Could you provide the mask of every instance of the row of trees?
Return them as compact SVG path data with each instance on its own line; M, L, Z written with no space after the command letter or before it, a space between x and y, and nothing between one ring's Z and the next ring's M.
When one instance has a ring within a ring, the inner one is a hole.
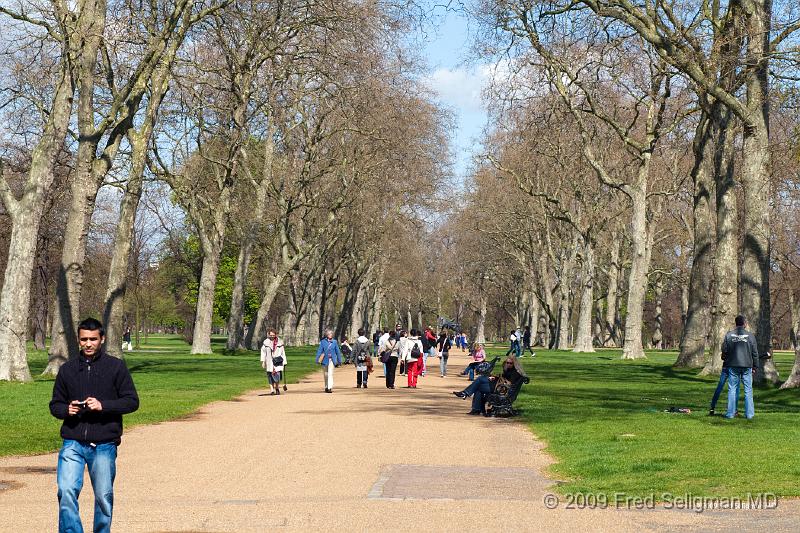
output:
M51 340L47 373L53 374L78 349L74 326L85 312L101 312L107 327L107 348L119 357L123 327L142 324L125 309L154 309L140 298L160 288L172 294L177 311L194 315L186 323L194 354L209 353L220 267L235 264L229 285L228 348L251 347L260 342L280 289L287 300L284 325L300 343L317 337L318 324L331 323L335 312L339 330L351 328L362 315L381 312L372 304L388 259L380 255L383 238L420 222L414 209L433 196L448 160L444 133L447 120L415 78L417 67L398 40L420 15L410 3L241 0L139 2L95 0L74 5L55 0L44 4L20 2L0 7L4 28L3 116L4 130L0 191L6 215L8 252L0 302L0 380L30 380L25 347L30 329L41 347L47 323ZM259 307L245 329L245 311L256 299ZM118 201L110 210L97 209L99 196L101 206Z
M677 366L704 368L705 372L719 372L721 339L739 312L750 318L762 353L770 351L775 334L794 338L799 318L795 299L798 250L797 218L798 132L797 95L799 10L790 2L687 2L683 3L608 1L533 2L511 1L482 2L475 8L483 29L479 49L498 62L500 74L488 97L494 115L484 142L484 156L475 169L471 201L462 216L463 240L475 240L466 228L472 227L483 236L477 248L494 259L475 271L472 284L501 291L514 322L532 324L549 346L591 352L594 346L623 346L623 358L642 358L644 345L663 346L664 302L672 302L674 322L680 324ZM779 378L771 360L763 360L759 379L777 382ZM650 326L642 323L648 294L652 302ZM785 386L797 385L797 365ZM772 328L782 316L783 329ZM478 295L480 309L487 296Z

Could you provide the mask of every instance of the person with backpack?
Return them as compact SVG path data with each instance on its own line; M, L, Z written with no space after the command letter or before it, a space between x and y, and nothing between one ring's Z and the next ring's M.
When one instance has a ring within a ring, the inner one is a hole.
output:
M437 341L437 345L439 356L440 373L442 378L446 376L449 353L452 343L449 337L445 331L442 331L439 336Z
M394 331L390 331L387 340L382 344L380 349L381 357L381 361L385 366L385 371L386 387L389 389L394 389L394 387L400 351L399 342Z
M287 360L283 342L279 339L275 330L270 329L261 349L261 362L262 368L266 371L271 395L280 395L280 383Z
M365 330L361 327L358 331L358 335L352 351L353 361L357 371L357 388L367 388L368 376L372 369L372 363L371 356L372 354L370 340L365 337Z
M332 330L328 329L325 336L320 342L316 355L316 363L322 365L323 369L325 385L325 393L333 393L333 373L335 367L339 367L342 363L342 355L341 350L337 342L333 337L334 334Z
M403 347L403 358L406 364L407 382L407 388L417 388L418 376L420 375L422 366L424 349L417 330L412 329L411 334L407 341Z
M399 351L399 376L405 376L407 371L405 358L403 356L406 350L406 346L408 342L408 332L405 330L400 330L396 338L398 343Z

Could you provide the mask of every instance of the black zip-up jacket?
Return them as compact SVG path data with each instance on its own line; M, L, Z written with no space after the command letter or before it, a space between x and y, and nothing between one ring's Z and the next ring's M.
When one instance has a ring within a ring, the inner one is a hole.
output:
M82 354L62 365L55 380L52 399L49 405L51 413L54 417L64 420L61 429L62 438L94 443L120 442L123 429L122 422L122 415L136 411L139 406L139 399L129 371L123 361L108 355L101 349L90 361ZM75 400L82 401L89 397L93 397L100 401L103 410L97 411L85 409L73 416L68 415L69 404Z
M758 364L759 357L756 340L753 334L742 327L739 327L726 333L721 349L724 366L731 367L756 368Z

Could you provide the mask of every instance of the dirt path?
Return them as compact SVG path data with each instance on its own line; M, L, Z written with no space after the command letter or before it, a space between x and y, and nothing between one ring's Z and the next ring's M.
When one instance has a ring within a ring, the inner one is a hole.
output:
M799 515L797 502L781 502L777 510L728 512L583 510L558 509L548 510L542 502L556 482L543 476L550 462L540 442L519 422L465 416L470 404L449 393L467 384L463 377L439 378L438 371L422 379L416 391L401 388L386 390L377 368L368 390L355 389L355 371L349 366L337 371L335 394L323 394L321 373L276 398L257 390L234 401L212 403L191 419L137 428L126 433L119 451L115 497L114 531L184 531L242 532L275 530L300 531L383 531L387 530L456 531L508 530L513 531L655 531L692 529L722 531L768 526L771 531L795 531ZM0 532L48 532L58 530L55 478L56 454L0 459ZM85 525L91 524L92 493L87 476L80 503ZM452 373L461 368L464 357L452 357Z

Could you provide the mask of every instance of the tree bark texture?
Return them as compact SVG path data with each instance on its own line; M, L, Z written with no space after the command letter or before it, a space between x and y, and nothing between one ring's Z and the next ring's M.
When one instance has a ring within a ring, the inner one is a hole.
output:
M712 327L710 337L710 356L701 374L719 374L722 369L721 347L726 332L733 327L738 303L738 253L736 224L738 218L733 165L733 137L729 134L730 112L724 112L724 116L715 128L716 145L714 162L716 187L716 250L714 260L714 304L712 308Z
M642 155L645 160L639 170L639 177L635 186L631 187L632 212L631 221L631 236L632 246L631 269L629 274L627 308L627 314L625 322L625 336L622 359L636 359L645 358L642 340L642 330L645 294L646 295L653 235L653 229L647 218L647 176L649 172L650 153Z
M709 116L704 113L696 129L693 144L694 163L691 173L693 185L692 226L693 243L692 260L688 285L688 304L681 339L679 356L674 366L689 368L701 368L705 363L705 352L710 323L711 289L713 277L713 266L715 231L715 223L712 214L712 197L714 185L709 174L711 155L711 129Z
M577 331L573 352L580 353L592 353L595 351L593 345L592 320L594 307L593 304L593 293L595 270L594 250L593 244L584 240L584 244L582 248L583 255L581 269L581 294L580 298Z
M796 388L800 387L800 338L798 337L800 334L800 299L795 297L794 291L789 290L789 300L791 320L791 339L795 355L795 361L789 376L785 382L781 385L781 389Z
M619 284L620 262L620 252L622 244L622 240L616 232L612 233L611 255L608 273L608 288L606 300L605 327L605 338L603 342L603 347L619 347L620 343L618 325L618 300Z

